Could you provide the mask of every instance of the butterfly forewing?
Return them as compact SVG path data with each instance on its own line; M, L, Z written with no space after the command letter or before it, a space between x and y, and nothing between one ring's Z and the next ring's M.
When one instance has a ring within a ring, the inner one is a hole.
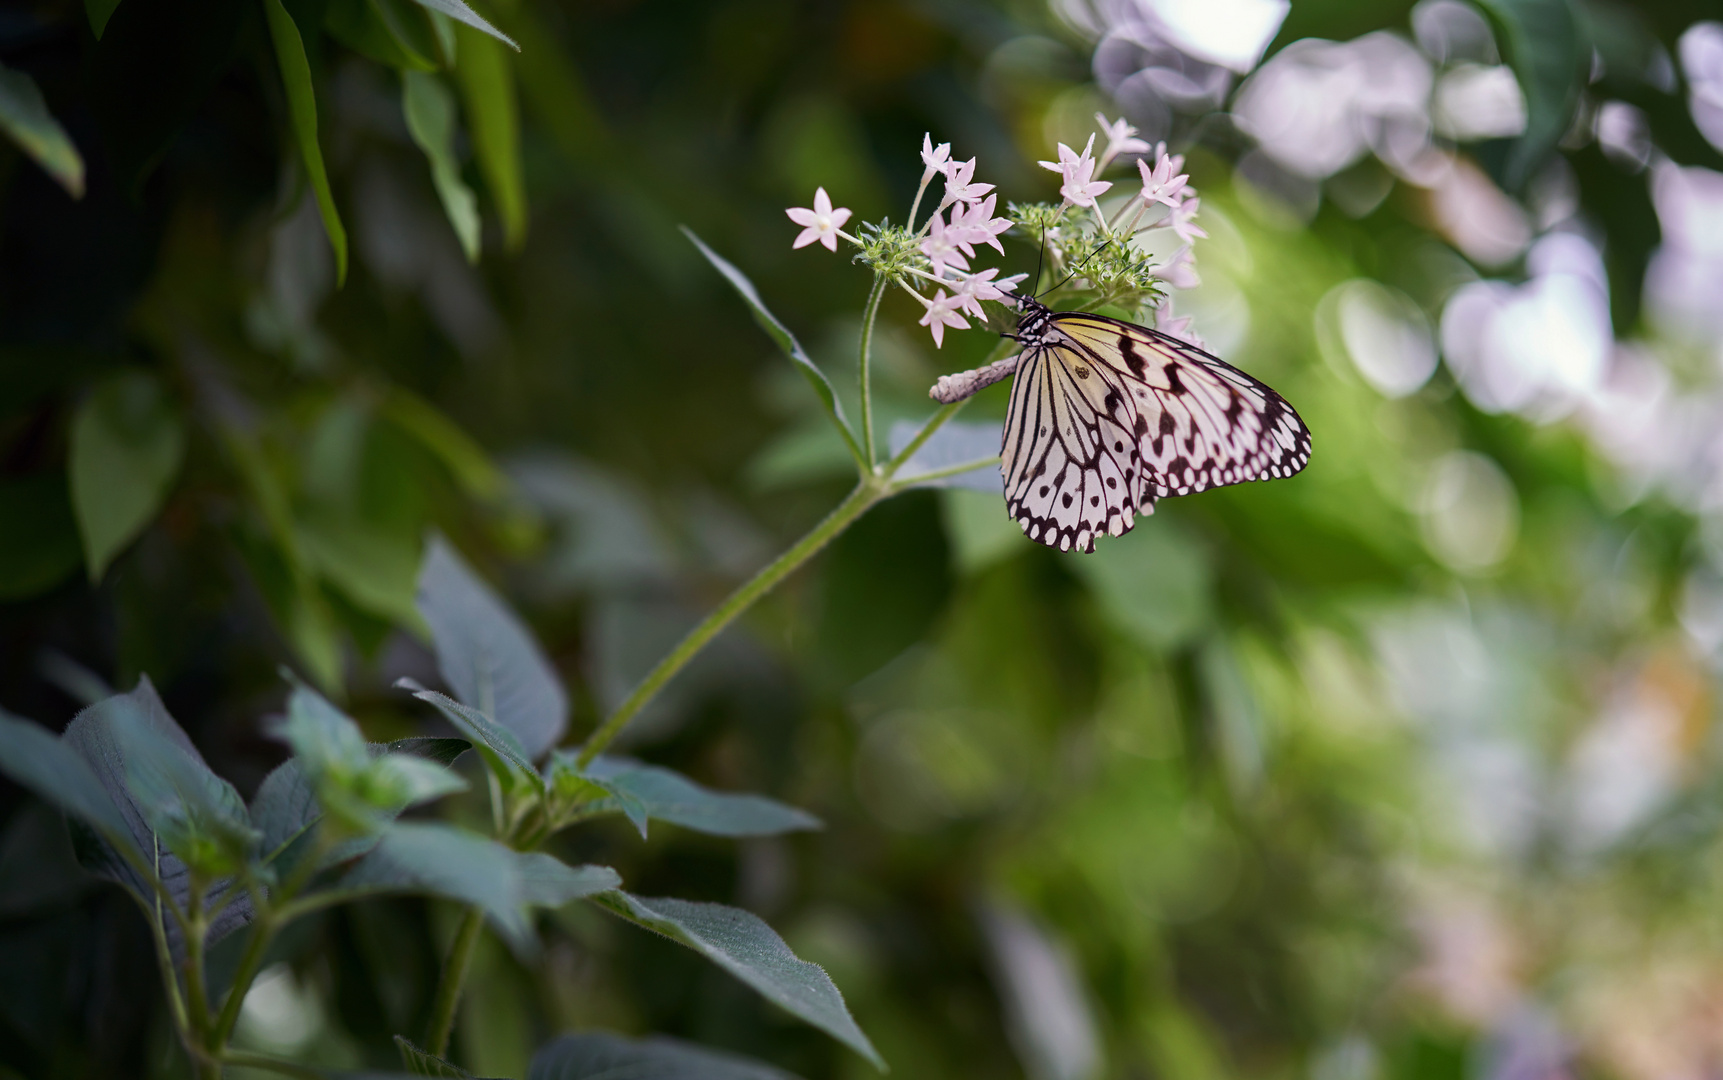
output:
M1032 539L1067 551L1073 546L1090 552L1100 534L1119 535L1133 526L1136 512L1151 513L1156 497L1187 494L1241 481L1289 476L1303 468L1310 456L1310 433L1290 405L1269 387L1194 346L1132 324L1084 313L1044 313L1053 330L1027 346L1016 372L1003 438L1002 462L1008 510Z

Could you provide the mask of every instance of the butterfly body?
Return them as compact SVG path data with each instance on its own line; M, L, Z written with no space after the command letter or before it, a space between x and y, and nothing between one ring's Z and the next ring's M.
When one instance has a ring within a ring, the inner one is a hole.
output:
M1266 385L1194 345L1145 327L1090 313L1056 312L1031 298L1022 298L1020 322L1012 335L1022 344L1004 430L1001 455L1008 511L1031 539L1064 550L1092 551L1097 537L1128 532L1138 513L1152 513L1156 499L1239 482L1294 475L1309 461L1310 432L1289 404Z

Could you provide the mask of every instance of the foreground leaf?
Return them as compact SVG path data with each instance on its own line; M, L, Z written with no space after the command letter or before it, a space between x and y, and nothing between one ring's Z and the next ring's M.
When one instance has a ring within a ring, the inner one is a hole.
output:
M338 285L344 284L348 260L347 237L334 201L318 140L318 120L310 69L300 31L280 0L262 0L286 94L292 128L303 164L317 200L321 216L336 259Z
M402 71L403 109L408 129L430 164L434 187L469 262L476 262L479 256L480 226L475 196L462 177L454 149L456 127L454 98L438 76L420 71Z
M589 764L586 776L602 783L618 796L634 800L646 818L664 821L709 834L735 837L775 835L792 831L821 829L824 824L816 817L801 810L759 795L721 793L704 787L674 771L621 758L599 757Z
M82 198L85 186L85 167L81 156L64 129L48 110L37 85L29 76L0 65L0 128L29 156L62 186L74 198Z
M533 767L519 741L512 732L498 724L484 712L459 703L439 692L427 690L410 678L401 678L395 685L413 692L415 697L433 705L464 735L473 741L474 747L499 779L509 785L525 784L543 790L544 780Z
M502 223L506 248L517 251L525 237L527 210L521 155L519 111L513 75L508 59L497 40L488 35L462 27L458 34L459 47L456 75L461 88L475 155Z
M1592 50L1582 33L1579 19L1570 0L1475 0L1491 20L1506 60L1513 70L1526 100L1527 124L1525 132L1510 147L1501 178L1505 188L1519 192L1555 150L1568 129L1588 81Z
M564 1035L543 1046L534 1054L526 1080L794 1080L792 1075L762 1062L661 1036L637 1040L606 1032L595 1031Z
M751 912L723 905L668 898L642 898L618 890L598 895L596 902L624 918L693 948L786 1010L840 1040L883 1071L886 1065L849 1013L838 989L820 966L798 959L774 930Z
M483 18L462 0L415 0L427 10L445 15L461 23L480 31L506 44L519 53L520 48L513 39L504 34Z
M524 757L534 760L559 741L566 730L568 703L559 678L525 626L441 537L431 539L418 577L417 602L419 613L431 630L441 677L460 701L489 715L516 737Z
M749 306L756 321L796 366L820 399L827 415L838 428L853 458L863 464L864 456L846 419L833 388L823 372L816 366L795 337L764 304L752 282L738 269L713 251L690 229L685 226L681 230L704 256L724 277Z
M115 555L131 542L159 512L183 460L186 440L184 424L156 377L142 372L128 372L101 382L80 406L71 423L69 477L72 502L82 541L90 580L98 581Z

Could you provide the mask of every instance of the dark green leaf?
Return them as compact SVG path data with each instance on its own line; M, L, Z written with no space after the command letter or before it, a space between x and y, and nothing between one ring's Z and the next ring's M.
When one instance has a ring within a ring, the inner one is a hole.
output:
M517 251L526 236L527 208L521 157L519 114L512 68L499 43L489 35L463 27L458 32L459 47L456 75L461 88L475 155L501 220L506 247Z
M55 471L11 480L0 480L0 520L6 523L0 530L0 601L38 595L65 580L76 569L82 558L79 536L64 475Z
M363 610L407 628L418 628L421 622L413 600L420 557L416 540L410 535L373 526L355 518L326 513L306 515L298 523L299 543L309 565Z
M94 37L99 41L108 22L114 11L118 6L121 0L85 0L85 9Z
M402 71L403 109L408 130L430 164L434 187L469 262L476 262L479 256L480 226L475 196L462 177L455 151L456 120L454 96L436 75L420 71Z
M829 380L814 363L792 333L765 306L752 282L738 269L713 251L691 230L684 226L682 231L704 256L725 278L748 305L757 322L796 366L819 398L828 416L839 430L854 459L861 463L863 455Z
M471 1074L443 1058L422 1049L402 1035L394 1035L394 1042L409 1073L415 1076L446 1078L453 1080L470 1080Z
M233 786L212 772L200 758L153 724L138 700L123 694L111 700L106 713L109 734L121 760L128 789L145 820L167 848L190 867L208 877L237 872L262 836L252 827L244 803Z
M75 198L81 198L84 191L84 164L81 156L64 129L49 111L35 82L28 75L0 66L0 128L27 154ZM112 8L101 16L104 23Z
M693 948L783 1008L845 1043L877 1067L885 1070L885 1063L852 1018L837 987L819 966L799 959L767 924L747 911L718 904L693 902L672 898L641 898L618 890L595 897L596 902L624 918Z
M1514 71L1527 102L1527 128L1509 148L1500 179L1506 189L1519 192L1556 149L1571 124L1589 76L1591 45L1584 37L1571 0L1474 0L1492 22L1505 58Z
M330 5L323 25L336 40L360 53L389 67L427 71L435 70L436 64L397 36L376 0L351 0Z
M619 875L609 867L597 865L570 866L545 853L519 853L516 864L522 884L525 903L529 906L554 909L572 901L616 889L622 884Z
M619 758L599 757L588 765L587 776L606 785L614 793L637 800L645 816L711 834L727 836L757 836L823 828L819 819L803 811L758 795L721 793L707 789L674 771Z
M792 1075L758 1061L661 1036L635 1040L606 1032L590 1031L561 1036L537 1050L532 1060L526 1080L732 1080L793 1080Z
M70 435L70 488L91 581L99 580L113 557L138 534L159 511L183 460L186 436L183 422L155 376L136 371L121 374L99 383L73 417Z
M525 758L537 758L560 740L566 728L567 698L553 669L526 628L506 605L475 575L446 541L438 537L430 541L418 581L418 610L433 634L440 675L461 701L492 716L517 738Z
M98 831L108 843L123 852L133 866L148 866L130 828L103 783L73 748L39 725L0 711L0 772L54 806Z
M419 397L394 387L381 405L381 415L415 439L441 461L464 492L477 499L493 499L504 492L507 480L475 440L445 415Z
M318 122L314 89L300 31L280 0L263 0L265 10L286 93L291 123L301 159L316 197L325 228L336 258L337 284L344 283L347 270L347 238L332 193L318 140Z
M415 0L429 11L440 13L468 26L481 31L510 46L518 52L520 47L509 37L498 30L483 18L462 0Z
M634 825L643 839L647 836L648 818L646 805L631 792L617 787L609 781L578 765L578 756L573 752L556 751L547 770L547 782L564 805L576 806L597 813L620 811Z
M543 780L534 768L515 736L481 711L462 704L438 692L427 690L410 678L402 678L395 685L413 692L414 696L435 706L464 735L469 738L498 779L511 786L523 782L542 790Z

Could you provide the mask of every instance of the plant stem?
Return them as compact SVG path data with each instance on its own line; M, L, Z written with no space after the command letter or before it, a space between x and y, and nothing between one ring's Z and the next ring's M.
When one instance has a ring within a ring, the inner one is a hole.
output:
M193 874L189 879L186 944L185 977L187 1005L192 1037L191 1053L196 1074L202 1080L219 1080L220 1065L207 1057L210 1015L205 976L204 944L208 926L203 909L205 883L199 875Z
M467 908L458 928L440 978L426 1041L426 1048L431 1054L441 1057L446 1056L457 1008L471 960L483 926L483 913L478 907Z
M876 466L876 450L871 401L870 363L871 355L871 339L881 301L888 283L887 275L877 273L865 307L859 347L858 376L860 389L861 417L867 466L870 471Z
M991 465L996 465L1001 458L996 454L989 457L976 459L915 474L892 484L890 493L895 494L921 484L962 474Z
M584 745L576 761L577 768L584 768L613 741L622 729L707 643L763 595L810 558L884 496L891 472L899 462L893 462L882 475L862 480L849 496L809 533L734 592L644 677L638 686ZM955 411L949 405L941 413Z
M246 947L235 973L221 1012L210 1035L210 1048L218 1054L222 1052L235 1026L246 994L260 969L275 927L272 918L259 914L252 925Z
M306 1080L325 1080L328 1074L324 1071L300 1065L296 1063L264 1055L241 1052L227 1052L220 1055L219 1062L247 1068L269 1071Z

